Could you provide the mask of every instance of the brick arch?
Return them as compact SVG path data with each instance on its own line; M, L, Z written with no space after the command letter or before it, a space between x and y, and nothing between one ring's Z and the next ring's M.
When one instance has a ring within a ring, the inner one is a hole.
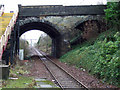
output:
M106 21L102 18L105 16L88 16L88 17L76 22L74 26L75 29L78 25L85 23L84 22L91 20L89 21L95 21L93 20L100 22L104 22Z
M31 30L39 30L44 32L50 36L52 40L52 51L51 51L53 56L55 57L59 57L59 46L58 46L60 42L60 39L59 38L61 35L59 31L59 28L57 27L53 24L49 22L44 20L39 20L41 19L37 18L31 17L33 18L26 18L22 20L19 21L19 24L20 28L18 29L20 29L19 33L19 37L24 33Z
M106 24L104 20L100 18L97 18L89 17L84 20L79 21L75 24L75 28L80 30L81 32L82 30L82 35L81 35L84 39L89 40L89 39L97 37L99 33L100 33L106 30Z
M52 38L58 37L60 35L59 28L55 25L48 21L42 20L38 19L40 18L31 17L29 18L25 18L24 20L20 20L19 24L20 28L20 35L21 35L25 32L30 30L34 30L35 29L40 30L46 33Z

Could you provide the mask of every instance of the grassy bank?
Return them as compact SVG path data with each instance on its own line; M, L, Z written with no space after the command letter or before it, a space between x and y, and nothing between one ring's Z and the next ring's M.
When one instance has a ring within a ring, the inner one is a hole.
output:
M61 63L62 62L65 62L69 64L75 65L77 67L82 67L89 71L89 72L105 82L115 85L120 86L120 32L116 30L111 29L99 35L97 39L92 40L88 42L83 43L82 45L78 45L72 50L60 58Z
M19 88L17 89L22 88L33 88L35 85L35 81L33 77L26 76L23 74L28 74L31 72L29 71L30 65L27 64L29 63L24 64L24 63L20 61L18 62L17 60L17 64L13 67L10 68L10 72L9 79L8 80L4 80L2 84L2 86L3 90L6 89L4 90L11 89L15 89Z

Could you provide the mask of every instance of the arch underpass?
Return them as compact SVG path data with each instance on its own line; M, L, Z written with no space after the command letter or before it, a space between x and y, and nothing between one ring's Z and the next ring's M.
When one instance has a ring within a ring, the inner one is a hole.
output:
M42 21L36 22L32 21L34 22L28 22L21 25L20 24L19 30L20 28L19 33L19 37L24 33L31 30L39 30L44 32L51 37L52 41L52 47L51 52L52 56L56 57L60 56L58 55L59 53L58 49L59 51L59 46L58 46L60 41L59 36L60 38L60 33L58 31L56 27L49 22L45 21L44 22Z
M7 65L9 61L12 63L15 55L19 54L19 39L22 34L30 30L39 30L44 32L51 37L52 41L52 56L57 57L59 57L63 55L70 50L71 50L71 41L78 36L78 34L82 27L83 31L89 30L90 32L89 28L91 28L91 31L94 31L94 24L97 26L97 23L105 19L103 18L105 14L104 11L105 8L106 10L106 5L97 5L79 6L61 6L57 5L33 6L26 6L18 5L19 11L17 20L12 31L11 32L9 40L7 44L7 47L5 51L4 52L3 57L2 59L7 61ZM105 27L105 24L100 24L101 27L97 27L95 29L99 31L101 29L102 31L102 27ZM90 25L86 27L86 23ZM8 56L10 57L6 57L6 55ZM93 27L90 26L92 26L93 24ZM104 20L103 22L105 22ZM87 33L86 35L88 35Z

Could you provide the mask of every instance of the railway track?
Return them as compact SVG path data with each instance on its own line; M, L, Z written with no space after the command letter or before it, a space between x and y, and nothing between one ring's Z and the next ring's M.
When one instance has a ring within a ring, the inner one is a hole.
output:
M40 61L41 59L43 63L47 69L53 77L58 84L60 88L64 90L67 89L71 88L72 89L73 88L78 90L81 89L88 90L87 86L86 86L79 81L70 74L65 70L55 63L42 52L40 52L36 49L35 48L36 53L41 56L41 54L44 56L40 57Z

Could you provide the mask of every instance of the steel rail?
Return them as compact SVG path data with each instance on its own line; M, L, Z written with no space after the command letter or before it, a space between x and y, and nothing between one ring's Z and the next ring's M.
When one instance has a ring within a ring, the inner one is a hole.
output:
M60 83L59 82L54 75L53 73L52 75L52 72L45 63L44 60L43 61L40 57L40 61L41 59L43 63L49 72L52 76L55 81L62 90L64 90L64 89Z
M64 90L64 89L60 83L58 81L54 75L54 73L53 75L51 71L45 63L44 60L43 61L39 55L39 58L43 63L46 68L49 72L57 84L62 90ZM34 49L40 56L42 54L44 56L43 54L39 52L34 48Z
M44 52L38 51L35 49L35 50L38 54L42 54L45 58L51 62L60 69L68 75L74 80L82 87L86 90L88 90L88 87L78 80L72 75L65 70L57 64L54 62L48 57L44 54L42 53ZM62 86L52 73L51 71L45 63L44 64L46 67L46 69L47 67L51 74L52 74L59 85L61 89L62 88L64 90L64 86L63 88ZM42 61L44 62L43 59Z

